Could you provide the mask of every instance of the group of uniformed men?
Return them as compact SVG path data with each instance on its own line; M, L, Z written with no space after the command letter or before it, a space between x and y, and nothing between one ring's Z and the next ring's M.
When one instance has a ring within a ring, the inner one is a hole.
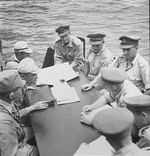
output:
M105 93L96 101L90 105L85 105L81 114L81 122L93 125L100 133L106 137L106 139L114 149L115 151L114 155L120 156L129 155L141 155L146 156L150 155L150 151L147 150L150 146L150 89L149 64L138 52L138 43L141 38L136 36L123 36L118 39L121 40L120 47L123 51L123 54L114 59L113 54L104 46L104 37L107 36L103 33L95 34L89 34L88 36L91 47L87 53L85 59L83 56L83 44L79 38L70 34L69 26L61 26L56 29L58 36L55 42L54 51L55 49L55 64L59 64L67 61L73 68L76 67L90 80L90 84L84 84L81 87L83 91L88 91L94 86L99 90L105 90ZM29 155L39 155L38 151L35 145L32 141L29 142L27 137L25 142L23 129L20 123L20 117L26 116L34 110L43 109L47 108L48 104L44 102L38 102L33 105L28 104L25 108L21 108L24 95L27 95L29 89L33 90L37 88L36 84L37 76L39 69L35 62L30 57L30 55L33 51L25 41L18 41L14 46L14 55L5 63L4 70L0 72L0 153L2 156ZM112 107L111 108L100 111L92 118L88 115L89 112L108 104ZM138 140L134 141L134 137L137 137L137 131L139 134ZM26 135L30 138L29 128ZM132 141L136 142L136 146ZM32 129L31 132L33 136ZM20 111L18 108L19 105Z

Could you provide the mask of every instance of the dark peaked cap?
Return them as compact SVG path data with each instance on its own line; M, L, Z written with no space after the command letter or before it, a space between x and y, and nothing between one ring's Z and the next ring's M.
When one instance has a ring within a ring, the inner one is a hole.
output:
M109 138L116 139L121 139L127 137L130 133L130 129L134 121L134 116L132 112L124 108L109 108L104 110L103 110L97 113L93 119L92 122L92 124L94 127L96 129L103 135Z
M123 49L127 49L132 47L137 44L138 44L138 42L141 38L138 36L122 36L118 39L123 41L120 43L120 47L119 48Z
M98 34L91 34L87 35L87 38L92 38L90 39L95 38L103 38L107 35L100 33L96 33Z
M60 34L65 32L68 31L70 26L59 26L56 30L57 33Z
M146 95L139 95L137 96L129 97L125 97L123 100L125 104L126 104L128 109L132 111L140 111L141 110L150 108L150 96Z
M100 41L103 41L103 38L107 35L103 34L99 34L101 33L97 34L91 34L87 35L87 38L90 38L90 44L93 45L98 45L102 42Z
M98 83L102 84L100 83L106 84L104 83L111 84L120 84L124 82L125 80L126 78L127 80L127 76L126 72L118 68L110 67L103 67L101 70L101 77L98 78L97 83L100 84Z

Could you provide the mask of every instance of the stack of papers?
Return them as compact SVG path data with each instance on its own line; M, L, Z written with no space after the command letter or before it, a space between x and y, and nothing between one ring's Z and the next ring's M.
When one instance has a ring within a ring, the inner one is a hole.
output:
M55 86L51 88L52 93L58 105L62 104L66 104L79 101L81 100L79 98L74 87L70 87L67 83L68 82L60 82L59 84L58 82L56 86L55 84Z
M38 75L37 85L43 84L52 85L54 86L56 84L62 79L66 81L68 81L75 78L79 76L78 73L75 72L69 64L68 62L66 63L64 63L56 65L46 68L41 69L40 73Z

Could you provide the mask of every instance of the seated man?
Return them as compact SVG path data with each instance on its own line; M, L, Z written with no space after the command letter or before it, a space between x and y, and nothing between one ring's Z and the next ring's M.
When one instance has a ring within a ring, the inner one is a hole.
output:
M139 148L143 148L150 147L150 96L146 95L138 95L140 96L128 97L124 98L124 102L127 106L128 109L133 113L135 118L134 122L140 130L139 132L139 136L140 138L138 142L136 143Z
M42 101L38 102L31 106L26 108L19 111L19 108L18 108L21 104L23 99L23 95L22 88L25 84L25 81L22 80L16 70L6 70L1 72L0 73L0 155L3 156L37 156L39 155L38 150L36 146L32 146L24 142L25 135L20 119L24 117L30 113L35 110L46 109L48 106L48 104Z
M86 77L91 81L98 75L102 67L108 66L113 60L113 56L111 52L104 46L104 37L107 35L103 34L90 34L86 37L90 38L89 44L90 42L91 46L91 47L88 52L86 56L86 59L84 64L84 68L83 72Z
M4 70L17 69L18 67L18 63L23 59L27 57L30 57L30 54L34 52L32 50L25 41L19 41L15 43L14 48L14 54L9 60L5 62L5 65Z
M122 42L120 44L120 48L123 49L123 55L121 55L114 60L109 66L112 67L119 68L125 71L128 75L128 79L145 94L146 94L150 95L149 91L150 89L149 69L149 65L147 61L142 57L138 54L138 43L140 39L140 37L136 36L123 36L119 38ZM91 89L97 82L98 77L100 77L100 72L99 75L92 81L88 84L85 84L82 86L84 91Z
M49 87L46 85L37 86L36 84L37 80L37 74L38 74L40 70L33 60L30 58L25 58L19 63L18 67L18 71L22 79L26 81L26 86L24 88L24 101L21 107L19 108L27 108L29 106L33 105L35 102L40 101L46 101L50 102L50 100L53 100ZM27 139L29 140L30 138L30 142L33 144L36 144L34 137L32 128L30 122L30 120L27 115L27 118L23 120L22 119L22 123L26 126Z
M96 109L105 105L110 104L114 102L117 104L117 107L126 107L126 106L123 101L124 97L129 97L138 95L142 95L142 94L138 88L131 82L127 80L127 74L123 70L116 68L109 67L105 67L101 69L101 76L98 80L98 83L101 83L107 91L104 95L103 95L96 101L93 104L89 105L85 105L83 108L83 112L81 118L81 122L83 122L87 124L90 124L92 119L88 117L88 112L92 111Z
M128 155L137 156L148 156L150 155L150 151L146 151L146 149L141 149L136 146L132 141L131 136L131 131L132 125L134 121L134 117L132 113L128 110L123 108L115 108L111 109L106 109L98 113L94 118L92 122L93 127L99 131L100 133L100 134L104 135L111 146L115 149L114 156L130 156Z
M58 32L59 38L56 39L55 46L55 64L59 64L65 62L69 62L72 67L77 67L82 70L83 66L83 61L82 63L83 57L83 48L81 40L74 36L70 35L70 33L69 26L61 26L56 29L57 34Z

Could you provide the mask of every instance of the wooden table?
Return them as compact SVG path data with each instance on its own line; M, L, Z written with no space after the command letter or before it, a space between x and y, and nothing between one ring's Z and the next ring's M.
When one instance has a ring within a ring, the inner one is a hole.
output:
M85 76L81 73L80 73L79 77L72 80L68 82L69 85L74 87L81 101L64 105L59 105L59 106L56 104L49 107L48 109L36 112L33 112L30 116L30 117L37 143L40 154L40 156L70 156L74 154L78 148L80 144L84 142L89 143L98 138L100 136L99 135L95 129L91 126L86 125L80 122L81 115L80 114L84 105L92 104L95 101L100 97L100 93L94 88L90 91L84 92L81 89L81 85L89 82Z

